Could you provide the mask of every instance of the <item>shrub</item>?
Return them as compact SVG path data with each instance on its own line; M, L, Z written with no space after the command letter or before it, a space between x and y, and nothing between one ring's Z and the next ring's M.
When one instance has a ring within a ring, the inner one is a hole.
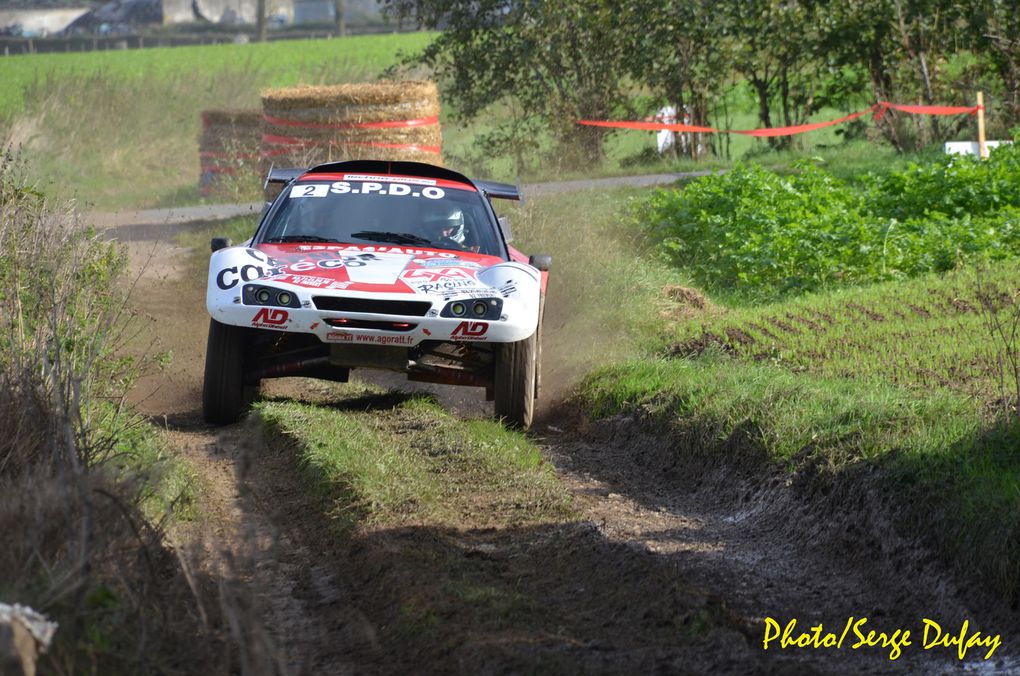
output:
M658 250L675 265L688 269L702 286L754 298L771 298L825 288L906 277L954 268L962 261L977 259L1003 260L1020 256L1020 148L1006 146L997 150L987 162L965 157L941 157L926 165L915 165L880 176L871 174L847 184L814 165L801 163L792 175L783 175L755 166L739 165L728 173L702 178L683 189L661 190L638 208L637 216L658 243Z
M45 673L144 673L172 671L206 662L212 654L209 642L194 641L198 628L189 590L175 555L162 544L163 533L144 519L140 502L152 499L119 455L136 451L120 433L130 419L108 400L123 390L123 363L114 358L118 318L124 299L117 281L124 262L117 248L81 226L69 205L55 205L25 182L17 162L8 155L0 158L0 433L0 601L27 604L60 624L54 642L39 669Z

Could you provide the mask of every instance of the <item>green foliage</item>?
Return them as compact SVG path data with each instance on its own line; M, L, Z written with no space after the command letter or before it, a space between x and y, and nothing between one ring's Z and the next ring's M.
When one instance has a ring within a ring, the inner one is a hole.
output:
M967 260L1004 260L1020 255L1020 148L1005 146L984 162L964 157L940 157L928 163L845 182L811 164L801 163L796 174L784 175L755 166L740 165L728 173L703 178L680 190L659 191L636 213L659 245L659 250L675 264L690 271L702 286L748 298L774 298L796 293L883 280L911 277L931 271L946 271Z
M566 165L602 161L604 129L577 126L576 119L608 119L626 100L621 64L629 48L619 27L617 4L603 0L588 2L581 1L509 3L497 0L391 0L391 11L404 16L414 14L428 27L446 27L424 51L419 60L432 67L447 80L443 93L456 104L459 117L469 121L496 104L510 103L511 119L489 138L493 141L502 140L501 149L511 152L531 130L530 121L538 118L560 142L553 159Z

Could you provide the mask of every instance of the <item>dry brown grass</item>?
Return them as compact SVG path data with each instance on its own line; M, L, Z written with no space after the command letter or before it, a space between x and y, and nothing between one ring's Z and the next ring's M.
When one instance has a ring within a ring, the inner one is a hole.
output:
M218 580L189 573L196 568L165 544L163 522L147 519L141 507L151 490L123 436L129 426L139 424L121 405L131 365L114 357L124 327L125 285L120 283L121 251L83 228L69 205L51 203L25 183L19 164L7 154L0 161L0 449L0 601L29 605L59 624L53 645L39 663L41 674L227 673L235 669L247 654L272 654L271 642L252 642L260 623L243 600L250 593L230 570ZM280 673L272 664L268 668L250 668L247 673Z

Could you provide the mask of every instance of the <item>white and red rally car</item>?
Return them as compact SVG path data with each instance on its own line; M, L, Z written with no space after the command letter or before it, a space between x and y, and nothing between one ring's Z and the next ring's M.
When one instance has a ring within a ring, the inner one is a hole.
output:
M351 161L319 165L307 170L273 169L267 182L286 184L276 199L267 205L253 238L237 247L220 238L213 239L207 290L207 309L211 316L203 393L203 415L212 424L233 423L244 413L262 378L301 376L345 382L352 368L399 370L415 381L485 387L488 399L495 401L495 414L514 427L529 427L539 383L541 326L550 257L524 255L507 245L511 238L504 219L497 218L489 198L520 199L516 186L471 180L454 171L418 162Z

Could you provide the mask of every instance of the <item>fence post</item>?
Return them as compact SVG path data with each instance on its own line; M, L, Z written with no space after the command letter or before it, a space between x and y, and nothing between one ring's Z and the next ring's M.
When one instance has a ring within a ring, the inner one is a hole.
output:
M987 159L988 155L986 144L985 125L985 112L984 107L983 92L977 92L978 135L979 157L982 159Z

